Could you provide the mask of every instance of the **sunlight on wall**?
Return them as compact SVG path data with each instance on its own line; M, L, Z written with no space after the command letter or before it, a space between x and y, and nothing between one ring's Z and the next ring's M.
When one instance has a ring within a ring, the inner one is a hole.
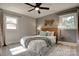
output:
M16 55L23 52L27 51L27 49L21 46L17 46L19 47L12 48L8 50L10 51L12 55Z

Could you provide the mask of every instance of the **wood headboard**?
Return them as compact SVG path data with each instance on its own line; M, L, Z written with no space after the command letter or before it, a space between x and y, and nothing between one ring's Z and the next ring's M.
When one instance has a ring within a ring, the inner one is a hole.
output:
M58 41L58 28L41 28L42 31L47 31L54 32L54 34L56 37L56 45Z

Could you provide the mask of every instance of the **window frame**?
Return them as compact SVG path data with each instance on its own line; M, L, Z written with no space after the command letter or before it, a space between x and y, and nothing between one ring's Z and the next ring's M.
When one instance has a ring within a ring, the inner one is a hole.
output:
M18 17L10 15L6 15L5 13L5 29L9 30L17 30L18 21ZM6 20L7 22L7 17L10 17L16 19L17 22L15 23L17 24L13 23L7 23ZM8 24L12 24L17 26L14 27L17 27L13 29L11 28L8 29L7 26Z
M59 23L58 28L62 27L60 28L63 29L77 29L77 13L69 13L71 14L67 14L59 16ZM76 25L71 28L68 28L65 26L66 27L62 26L63 20L63 18L69 17L70 16L74 16L74 24Z

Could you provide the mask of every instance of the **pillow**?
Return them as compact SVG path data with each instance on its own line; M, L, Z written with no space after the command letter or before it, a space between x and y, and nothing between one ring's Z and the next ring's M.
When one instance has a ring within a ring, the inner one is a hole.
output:
M54 36L54 32L51 32L51 36Z
M47 36L51 36L52 33L47 31Z
M54 36L54 32L51 32L47 31L47 36Z
M47 36L47 32L41 31L40 32L40 36Z

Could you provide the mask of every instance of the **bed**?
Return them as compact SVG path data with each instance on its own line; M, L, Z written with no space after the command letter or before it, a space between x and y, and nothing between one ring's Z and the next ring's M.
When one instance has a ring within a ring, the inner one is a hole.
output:
M28 50L29 51L24 52L26 53L19 54L21 55L25 56L23 55L28 56L28 55L31 56L41 56L39 55L43 56L46 55L49 50L49 48L50 50L52 46L55 45L56 40L56 36L44 36L37 35L33 36L27 36L22 38L20 42L22 46Z
M56 42L56 36L40 36L40 35L35 35L35 36L27 36L22 38L20 42L23 47L27 48L30 42L34 40L42 40L45 41L48 47L48 45L52 45L52 43L55 43ZM50 44L48 43L48 41L51 42ZM47 41L47 40L49 40Z
M57 40L56 31L55 33L56 30L53 31L55 32L50 31L52 32L48 31L45 31L43 28L43 32L42 30L39 35L29 36L22 37L20 41L21 45L25 48L29 50L26 52L24 53L26 54L22 53L25 55L29 55L28 54L31 56L42 55L46 55L46 54L49 50L49 48L50 50L52 46L55 45L55 44Z

